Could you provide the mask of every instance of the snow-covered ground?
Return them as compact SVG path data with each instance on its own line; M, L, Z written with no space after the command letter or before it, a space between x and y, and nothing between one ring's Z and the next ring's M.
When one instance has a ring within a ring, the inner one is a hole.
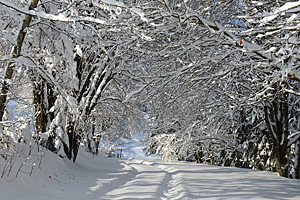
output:
M215 200L225 199L229 200L238 199L269 199L276 200L293 199L295 200L300 199L300 181L287 179L278 176L274 173L234 168L221 167L181 162L177 163L172 163L155 160L142 160L134 159L122 160L115 158L107 158L101 155L93 156L80 150L79 158L75 164L68 160L60 159L55 155L44 150L44 157L40 169L36 168L31 177L21 172L15 180L13 171L9 177L0 178L0 199L7 200L93 200L102 199L111 200L158 199L170 200L183 199L202 199Z

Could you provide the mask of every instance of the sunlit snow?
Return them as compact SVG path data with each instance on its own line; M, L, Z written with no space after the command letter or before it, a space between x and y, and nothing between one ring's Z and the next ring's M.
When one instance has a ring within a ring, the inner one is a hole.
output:
M41 165L41 169L34 169L32 176L22 173L16 178L12 175L1 179L0 186L1 199L10 200L52 200L56 199L69 200L93 200L144 199L162 200L197 199L213 200L228 199L232 200L237 199L289 199L293 200L300 199L300 184L299 180L294 180L278 177L276 173L257 171L247 169L231 168L181 162L175 163L148 160L107 158L101 155L93 156L81 150L76 164L66 159L57 159L57 155L45 151ZM12 174L17 170L13 169Z

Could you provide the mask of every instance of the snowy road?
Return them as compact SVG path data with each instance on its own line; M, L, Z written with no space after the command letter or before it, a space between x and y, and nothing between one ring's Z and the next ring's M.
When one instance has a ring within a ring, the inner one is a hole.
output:
M101 156L93 157L87 154L80 155L78 162L74 164L66 160L58 159L53 155L47 154L47 159L44 159L41 170L36 169L32 177L21 173L18 178L14 180L10 180L10 178L0 179L0 187L1 199L12 200L54 200L58 199L65 200L95 200L99 199L110 200L132 200L136 199L171 200L181 200L199 199L210 200L259 199L282 200L287 199L300 200L300 181L287 179L279 177L274 173L256 171L245 169L231 168L203 165L182 162L178 163L171 163L159 161L137 160L126 160L108 159Z
M153 162L138 160L122 161L126 166L131 166L135 174L134 179L119 187L111 191L105 195L105 199L161 199L165 200L194 199L216 199L220 200L223 199L274 199L300 199L300 182L298 181L285 179L277 176L272 173L256 171L244 169L232 168L228 168L187 163L169 163L157 161Z

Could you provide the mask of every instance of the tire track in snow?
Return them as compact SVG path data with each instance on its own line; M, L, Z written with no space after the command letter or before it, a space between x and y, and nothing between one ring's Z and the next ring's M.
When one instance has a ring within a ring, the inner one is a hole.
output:
M143 161L137 160L124 160L123 162L136 170L137 174L134 179L129 181L120 187L107 193L103 199L112 199L116 200L127 199L144 199L142 200L151 199L160 199L163 194L165 193L164 189L167 188L166 186L170 180L171 176L168 173L161 169L147 164L144 164Z
M117 188L121 187L132 180L135 180L138 173L136 169L124 163L123 164L124 167L121 172L111 173L113 174L109 175L110 179L105 180L100 180L101 182L101 184L97 184L94 186L89 188L91 191L90 195L91 194L92 194L96 195L102 199L104 199L102 197L106 196L106 194Z
M157 200L160 196L160 198L163 196L168 196L169 190L171 189L170 182L172 182L172 176L169 172L158 167L153 164L153 162L146 161L142 160L136 160L136 162L139 162L141 164L147 165L155 168L164 173L164 175L163 179L159 184L160 186L157 191Z
M168 179L163 182L163 183L167 184L167 188L163 190L163 197L159 198L162 200L171 200L169 199L176 200L182 200L186 199L187 200L191 198L193 196L185 186L184 182L182 181L182 177L183 175L179 170L169 166L167 164L160 164L148 161L142 161L143 164L149 165L153 167L155 167L163 171L167 174Z

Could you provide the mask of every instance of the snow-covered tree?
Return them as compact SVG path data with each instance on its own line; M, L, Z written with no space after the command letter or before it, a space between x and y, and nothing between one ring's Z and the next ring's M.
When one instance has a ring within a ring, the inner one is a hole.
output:
M252 115L265 116L257 118L259 126L263 125L260 133L265 134L271 143L277 170L281 176L287 176L287 163L288 147L298 139L299 128L291 127L290 121L297 116L290 106L298 103L298 88L297 41L297 14L298 2L280 3L271 1L264 2L231 1L227 3L229 9L220 14L206 16L200 11L201 15L196 12L189 10L186 3L181 17L178 26L189 24L189 19L196 18L198 29L203 28L209 34L202 34L198 43L193 41L193 51L201 50L194 62L199 69L193 73L193 67L185 67L185 73L177 73L169 79L170 88L161 93L171 98L175 96L179 106L174 109L180 112L179 116L189 117L189 123L185 123L185 127L194 127L200 136L216 133L212 136L215 140L225 136L227 142L220 142L224 146L228 146L240 152L243 141L243 135L238 134L246 122L239 121L236 114L241 110L253 110ZM193 110L187 111L186 102L191 103L190 99L193 95L200 100L201 104L193 104ZM186 62L193 55L185 49L181 55L187 54L186 58L181 58L182 63ZM195 79L201 86L197 94L190 88L197 83L192 84ZM201 108L198 115L185 115L185 113L193 112L197 106ZM185 128L183 136L189 135L190 128ZM183 89L176 90L172 85L180 85ZM196 116L204 116L199 123ZM221 8L226 2L220 1ZM213 11L213 6L206 9ZM208 123L202 123L206 118ZM187 94L190 90L194 94ZM170 82L175 79L175 84ZM276 19L276 23L271 22ZM198 77L193 79L193 75ZM203 70L203 74L199 73Z
M40 4L36 1L33 6L26 6L26 2L20 4L9 1L0 1L6 11L29 19L21 30L22 34L22 41L21 46L17 46L18 54L3 58L6 62L25 67L32 73L32 80L34 84L35 123L36 129L39 133L42 144L53 151L59 151L63 149L68 158L75 160L80 142L84 142L91 151L91 140L92 136L90 132L92 124L91 115L102 115L101 110L94 111L101 101L108 103L121 102L127 103L130 98L144 88L143 70L139 67L142 62L139 58L146 54L149 61L156 53L151 52L154 48L150 42L154 40L158 33L162 33L163 17L161 7L162 3L149 1L136 2L98 1L76 2L60 1L44 2ZM9 67L10 76L5 79L11 79L15 67ZM3 110L7 101L4 97L1 103ZM129 92L133 87L138 88L138 91ZM10 85L5 83L3 87L4 89Z

